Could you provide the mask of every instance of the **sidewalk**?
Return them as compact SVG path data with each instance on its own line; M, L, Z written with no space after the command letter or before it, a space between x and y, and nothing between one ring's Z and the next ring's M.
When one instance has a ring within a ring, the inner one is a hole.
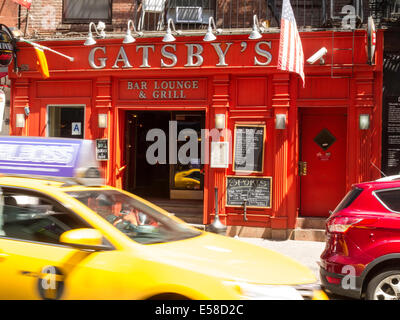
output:
M325 246L325 242L309 241L288 240L282 241L271 240L256 238L250 238L238 237L237 239L273 250L289 257L310 268L314 273L319 282L319 267L317 263L319 261L321 253L324 251Z

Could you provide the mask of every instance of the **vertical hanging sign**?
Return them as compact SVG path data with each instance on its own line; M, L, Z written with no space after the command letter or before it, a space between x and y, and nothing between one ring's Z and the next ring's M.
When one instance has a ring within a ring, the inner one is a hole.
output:
M367 48L368 60L368 64L373 65L374 63L374 59L376 44L376 29L373 18L370 16L368 19L368 28L367 33L368 41Z

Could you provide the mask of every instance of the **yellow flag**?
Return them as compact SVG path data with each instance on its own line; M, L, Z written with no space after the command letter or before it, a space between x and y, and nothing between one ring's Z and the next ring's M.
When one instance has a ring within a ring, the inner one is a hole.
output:
M35 47L35 49L37 57L37 62L38 70L42 75L42 76L44 79L49 78L49 71L46 57L44 52L42 49Z

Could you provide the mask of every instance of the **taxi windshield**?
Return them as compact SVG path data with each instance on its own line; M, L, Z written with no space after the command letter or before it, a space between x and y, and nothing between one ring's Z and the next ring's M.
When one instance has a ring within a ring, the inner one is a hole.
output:
M127 235L133 240L142 244L147 244L162 243L186 239L200 235L200 231L193 230L184 224L177 222L153 208L138 200L116 190L92 190L90 191L80 191L68 192L69 195L78 200L105 219L111 224Z

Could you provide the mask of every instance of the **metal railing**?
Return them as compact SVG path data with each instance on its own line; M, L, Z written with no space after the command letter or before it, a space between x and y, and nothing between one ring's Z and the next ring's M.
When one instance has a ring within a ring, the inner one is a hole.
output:
M252 28L253 15L257 15L258 19L267 27L279 27L283 0L146 0L151 2L164 4L162 12L147 12L142 16L142 10L135 8L133 18L137 22L142 17L142 30L146 31L165 30L168 19L172 19L177 29L184 30L190 30L207 29L209 17L213 17L216 23L217 28L229 29ZM368 16L372 14L378 25L383 21L398 21L400 14L400 0L290 0L299 29L332 27L341 28L342 18L349 13L346 9L349 5L354 8L358 27L366 24ZM160 28L160 15L162 15L162 22Z
M169 18L173 20L177 29L188 30L207 29L208 25L209 17L213 17L218 28L228 29L247 28L251 28L253 21L253 15L256 15L263 24L268 27L279 27L282 7L282 0L166 0L155 0L165 2L165 7L163 12L155 13L144 13L143 30L149 31L153 31L158 29L159 14L163 14L164 28ZM292 7L299 27L313 27L318 28L322 27L328 13L324 11L323 1L329 0L291 0ZM139 9L135 19L138 21L141 14Z
M378 25L395 22L400 22L400 0L370 0L369 3L371 14L376 22L377 21Z
M253 24L253 16L255 15L264 27L279 28L283 0L144 0L138 1L132 0L129 7L123 7L125 11L121 12L116 0L103 0L111 3L109 7L104 6L105 10L113 9L110 22L106 21L108 31L119 31L126 30L126 23L128 19L133 20L138 30L146 31L159 31L167 29L167 22L170 18L174 21L176 29L183 30L207 30L209 22L209 18L213 17L217 28L226 30L245 29L251 28ZM347 13L346 8L353 7L357 20L357 27L365 26L368 16L372 15L379 27L387 21L398 21L400 14L400 0L290 0L299 30L303 31L327 28L342 28L342 21ZM88 18L84 21L78 21L66 24L64 29L58 30L65 33L72 32L86 32L87 25L92 20ZM76 10L71 12L76 14ZM64 16L64 20L68 17Z

